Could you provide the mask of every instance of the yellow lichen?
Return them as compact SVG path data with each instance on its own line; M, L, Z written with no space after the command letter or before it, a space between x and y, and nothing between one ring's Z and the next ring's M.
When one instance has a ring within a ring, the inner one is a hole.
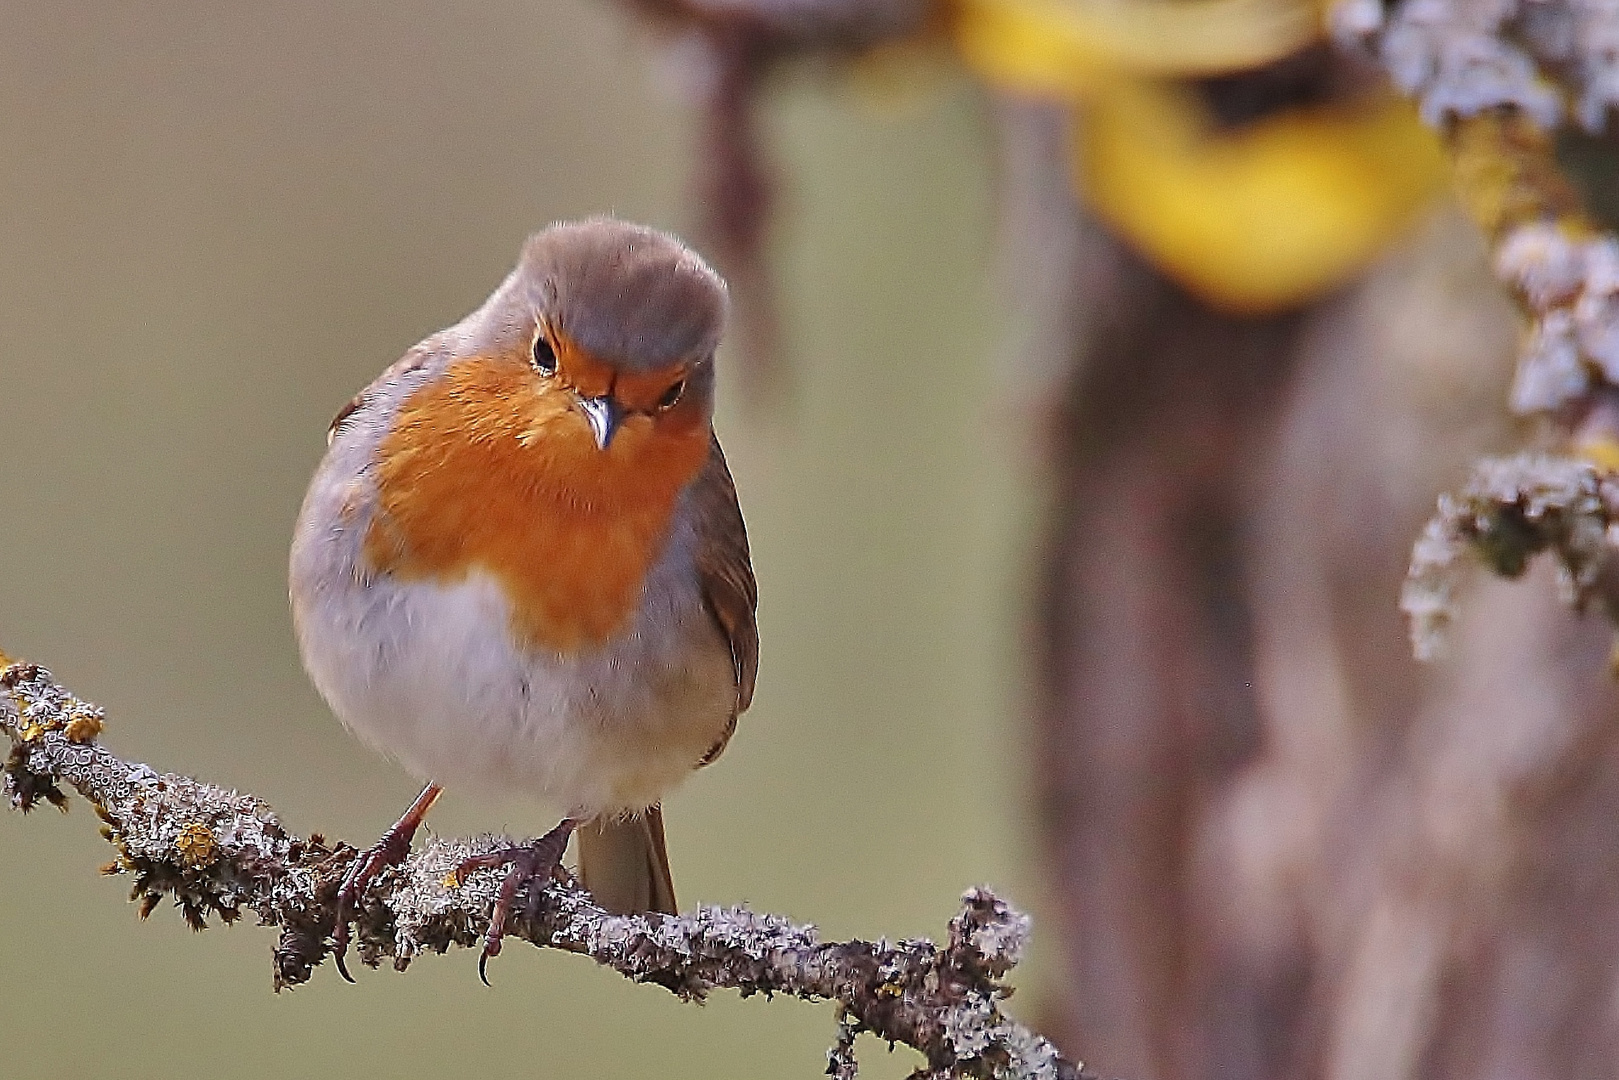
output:
M199 868L209 865L217 859L219 853L217 843L211 830L205 826L197 823L190 823L182 828L174 841L174 845L184 864L190 868Z
M1619 473L1619 439L1603 431L1579 439L1576 446L1577 454L1600 469L1610 473Z
M45 726L39 723L32 723L21 731L21 738L24 743L33 742L48 730Z
M103 729L104 725L103 721L95 715L90 713L81 713L68 722L64 728L64 734L69 741L75 743L85 743L97 737Z
M1596 231L1583 212L1580 197L1555 160L1555 136L1538 128L1531 119L1512 111L1491 111L1456 121L1447 128L1457 190L1464 205L1485 232L1498 237L1511 227L1535 221L1556 220L1574 237L1583 237Z

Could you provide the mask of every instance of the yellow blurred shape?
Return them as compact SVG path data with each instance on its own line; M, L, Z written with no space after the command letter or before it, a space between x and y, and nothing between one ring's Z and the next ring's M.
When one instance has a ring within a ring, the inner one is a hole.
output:
M1349 278L1408 225L1414 214L1442 188L1447 169L1440 145L1408 106L1391 98L1289 111L1230 130L1220 131L1198 98L1169 81L1251 69L1281 59L1322 38L1321 5L1304 0L954 0L952 31L962 56L979 74L1006 90L1067 100L1076 106L1076 179L1091 207L1160 268L1213 306L1258 313L1300 303Z
M953 29L957 47L968 64L991 82L1018 92L1071 97L1086 96L1115 75L1164 76L1210 75L1261 66L1286 56L1322 37L1322 18L1316 4L1291 0L955 0Z
M1093 98L1075 126L1076 175L1092 207L1164 271L1211 304L1235 311L1258 312L1300 303L1345 280L1391 241L1443 186L1447 166L1439 143L1407 104L1391 99L1290 111L1228 131L1217 131L1204 106L1188 93L1163 84L1120 80Z
M1608 435L1601 435L1582 439L1576 448L1577 455L1607 473L1619 473L1619 441Z

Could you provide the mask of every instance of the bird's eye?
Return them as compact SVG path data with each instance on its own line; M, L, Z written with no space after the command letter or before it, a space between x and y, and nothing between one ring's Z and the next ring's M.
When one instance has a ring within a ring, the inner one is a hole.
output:
M532 348L533 366L543 375L549 376L555 373L557 366L557 357L554 349L543 331L536 333Z
M657 401L659 411L670 409L680 401L686 385L686 380L682 378L671 385Z

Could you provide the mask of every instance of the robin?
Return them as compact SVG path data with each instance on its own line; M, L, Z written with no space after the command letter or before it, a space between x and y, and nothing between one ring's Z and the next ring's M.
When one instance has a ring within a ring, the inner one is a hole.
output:
M342 976L351 912L370 879L408 853L414 833L444 786L535 796L564 810L560 824L535 843L472 860L461 869L508 866L478 968L499 952L502 926L522 885L549 879L575 832L582 881L604 907L621 913L676 912L659 800L687 774L719 756L752 697L757 664L756 587L735 488L712 427L716 350L727 315L726 284L703 260L671 235L611 218L554 225L528 239L517 266L478 311L413 348L339 412L300 513L290 558L290 595L301 656L315 686L347 728L426 782L415 802L375 846L356 857L340 889L334 949Z

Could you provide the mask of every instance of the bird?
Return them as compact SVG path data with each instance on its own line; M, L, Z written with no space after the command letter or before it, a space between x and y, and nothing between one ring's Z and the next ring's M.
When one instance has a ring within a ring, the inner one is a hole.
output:
M334 714L363 742L392 758L424 784L420 795L373 847L356 854L339 891L332 950L343 978L351 917L365 888L384 867L403 861L427 812L445 788L529 797L562 810L561 822L538 840L468 860L460 869L506 868L479 962L481 978L524 883L548 881L575 835L580 879L601 906L618 913L677 912L660 807L665 793L723 752L754 693L758 663L757 588L735 486L713 427L716 353L728 315L727 285L702 258L672 234L607 216L554 224L527 238L516 266L476 311L412 348L339 411L297 519L288 567L292 617L304 668Z

